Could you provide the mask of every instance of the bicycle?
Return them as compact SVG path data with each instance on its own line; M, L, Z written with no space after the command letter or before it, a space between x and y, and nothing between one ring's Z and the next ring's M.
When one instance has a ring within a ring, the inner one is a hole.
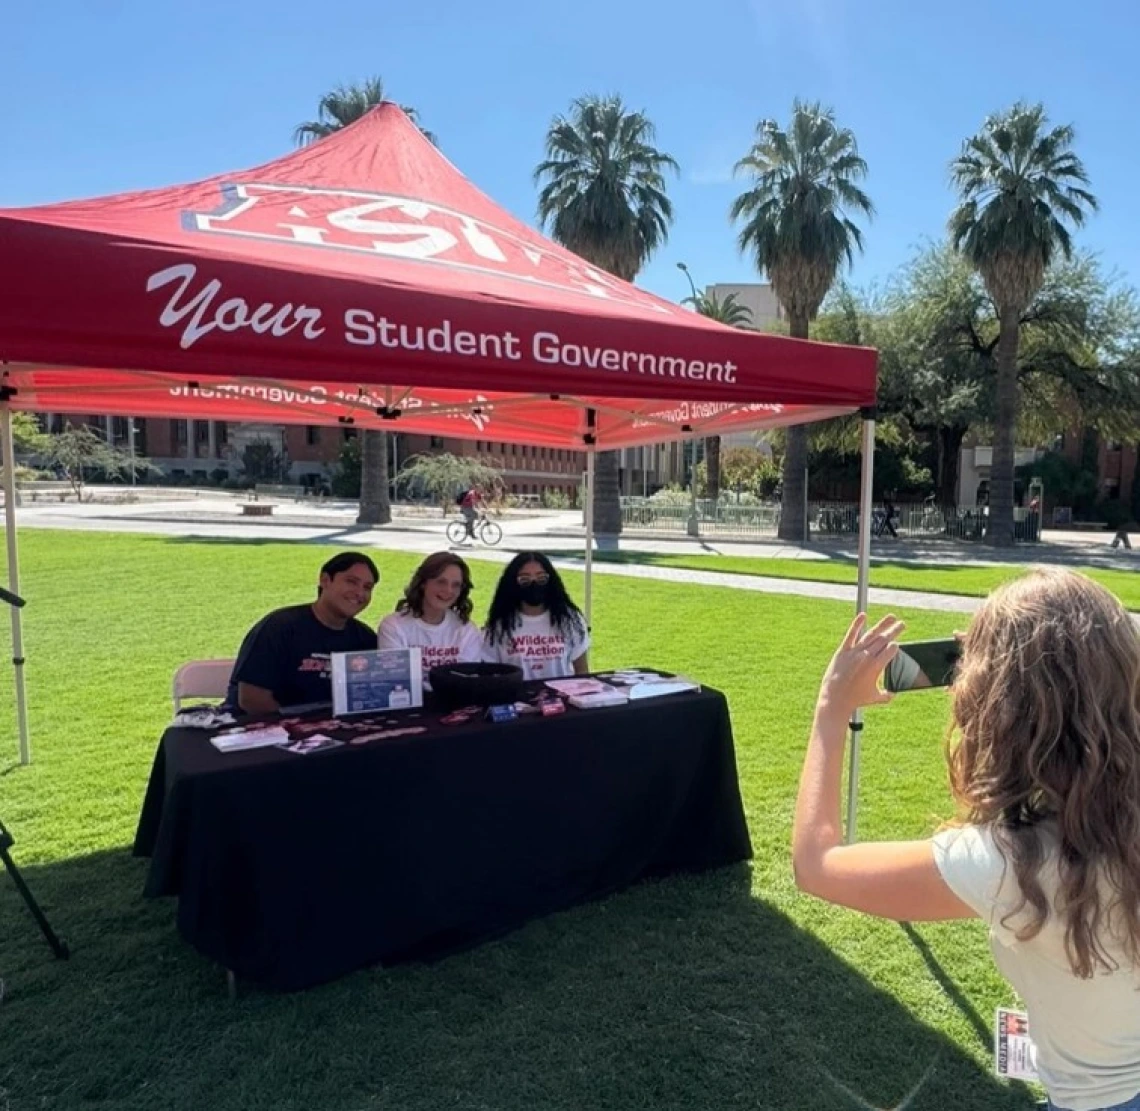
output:
M500 525L485 514L479 513L472 526L473 536L468 533L466 520L461 518L450 520L446 527L446 537L451 545L458 545L469 539L480 539L485 545L492 546L496 545L502 540L502 530Z

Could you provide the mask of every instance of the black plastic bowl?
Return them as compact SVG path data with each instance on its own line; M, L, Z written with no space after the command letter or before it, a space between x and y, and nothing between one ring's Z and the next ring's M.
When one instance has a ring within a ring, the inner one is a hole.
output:
M468 706L487 706L511 703L517 700L523 684L523 671L514 665L480 662L448 664L432 668L429 673L431 688L435 695L447 708L456 709Z

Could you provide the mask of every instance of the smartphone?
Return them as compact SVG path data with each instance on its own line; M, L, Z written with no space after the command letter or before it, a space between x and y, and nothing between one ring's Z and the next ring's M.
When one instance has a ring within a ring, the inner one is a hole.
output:
M955 638L900 643L898 653L885 670L883 684L887 691L896 692L945 686L952 682L961 654L961 643Z

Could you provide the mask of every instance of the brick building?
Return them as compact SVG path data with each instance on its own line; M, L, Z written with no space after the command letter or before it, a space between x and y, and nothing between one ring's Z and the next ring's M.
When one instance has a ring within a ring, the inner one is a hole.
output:
M291 480L300 484L316 483L332 476L345 440L359 434L355 428L311 425L281 425L199 420L150 418L134 420L134 451L158 464L167 475L205 484L223 477L238 477L244 447L254 440L265 440L289 459ZM403 433L391 434L393 472L412 455L444 451L463 456L473 456L501 470L506 489L512 494L540 496L555 491L575 501L585 467L585 453L573 450ZM126 417L99 415L65 417L50 413L42 419L49 430L60 429L65 421L92 426L119 447L130 449L131 425Z

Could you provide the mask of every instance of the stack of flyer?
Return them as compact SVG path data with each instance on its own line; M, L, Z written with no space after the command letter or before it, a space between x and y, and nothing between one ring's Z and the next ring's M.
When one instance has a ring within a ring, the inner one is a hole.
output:
M220 733L210 738L211 744L221 752L239 751L282 744L289 741L288 731L282 726L264 726L266 727L241 728Z
M580 709L584 709L622 705L629 701L629 697L626 692L595 678L568 678L562 679L548 680L545 685L549 688L566 697L570 705Z
M604 676L615 685L625 689L631 701L690 691L700 691L700 684L684 676L678 675L665 675L655 672L638 669L625 669Z

